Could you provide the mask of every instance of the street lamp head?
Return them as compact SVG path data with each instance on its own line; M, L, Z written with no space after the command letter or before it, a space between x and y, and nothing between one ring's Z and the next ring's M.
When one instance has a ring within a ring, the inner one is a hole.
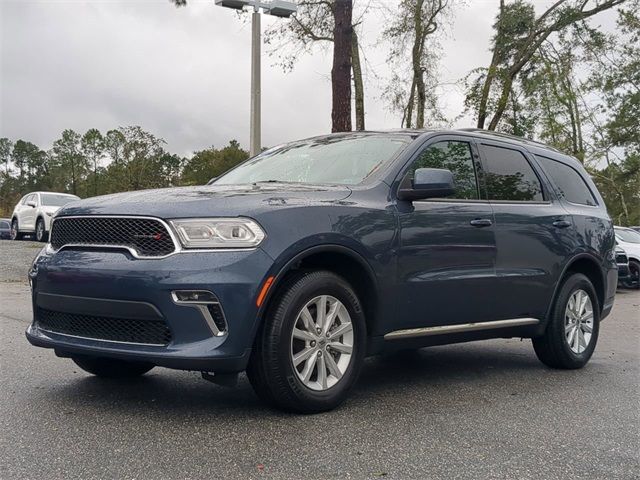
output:
M241 10L246 6L253 2L249 0L215 0L215 5Z
M281 0L274 0L267 4L266 11L268 14L279 17L287 18L297 11L297 6L294 2Z

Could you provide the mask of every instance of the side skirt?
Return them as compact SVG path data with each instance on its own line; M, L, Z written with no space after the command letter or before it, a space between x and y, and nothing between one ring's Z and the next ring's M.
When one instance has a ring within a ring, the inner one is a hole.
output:
M384 341L415 338L431 336L470 332L488 330L535 325L540 323L540 319L530 318L519 318L517 319L509 319L493 321L462 324L425 327L392 331L384 335Z

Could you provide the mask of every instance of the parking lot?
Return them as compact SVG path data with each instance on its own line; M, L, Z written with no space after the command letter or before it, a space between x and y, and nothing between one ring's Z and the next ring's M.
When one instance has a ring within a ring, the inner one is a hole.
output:
M369 359L351 398L337 411L313 416L288 415L268 409L260 403L244 377L234 390L204 382L198 373L155 369L140 380L122 382L101 380L85 374L69 360L57 358L51 351L30 347L23 334L31 316L26 271L40 244L2 241L0 251L0 479L29 478L171 478L392 478L639 478L640 465L640 291L620 291L612 314L603 324L599 343L591 363L581 371L554 371L541 366L528 340L497 340L441 347Z

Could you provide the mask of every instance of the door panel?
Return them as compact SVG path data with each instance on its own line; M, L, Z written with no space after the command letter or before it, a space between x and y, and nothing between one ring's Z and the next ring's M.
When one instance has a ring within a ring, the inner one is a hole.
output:
M437 136L418 153L406 172L404 184L417 167L446 168L453 172L457 198L438 199L408 202L399 200L397 206L399 216L400 238L398 256L398 329L493 320L487 296L491 294L495 277L495 243L492 208L484 198L483 185L477 183L479 160L477 152L468 138L452 136Z
M37 195L33 194L28 196L25 203L22 208L20 219L20 230L35 230L35 216L36 208L29 206L26 202L31 201L38 202Z
M399 309L401 328L454 324L492 320L491 303L486 300L491 297L495 280L495 240L493 227L476 227L471 225L472 220L493 219L490 204L429 201L431 202L414 202L414 207L400 214L401 242L399 253L399 279L401 283Z
M572 217L555 197L536 163L524 149L483 141L479 148L481 154L488 196L494 212L496 243L496 273L497 277L495 302L496 312L503 318L531 317L542 319L546 314L557 279L574 242Z

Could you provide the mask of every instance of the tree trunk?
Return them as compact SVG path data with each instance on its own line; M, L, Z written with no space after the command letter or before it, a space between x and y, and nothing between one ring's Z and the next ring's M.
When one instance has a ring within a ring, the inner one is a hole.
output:
M424 128L424 113L426 100L426 96L424 80L424 73L422 67L422 56L423 34L422 12L423 0L417 0L415 8L414 21L415 38L412 52L413 82L415 85L415 92L417 97L416 112L416 128Z
M331 74L332 82L332 132L343 132L352 130L351 117L351 63L352 33L352 12L353 4L352 0L335 0L333 12L334 16L334 36L333 65Z
M412 128L412 124L413 110L415 98L415 77L412 81L409 97L406 110L406 119L405 128Z
M358 38L354 29L352 32L351 52L355 103L355 110L356 130L361 131L365 130L364 90L362 72L360 60L359 45Z
M497 105L496 111L491 120L489 125L488 130L496 130L496 129L501 118L507 105L509 97L511 93L511 88L513 84L513 80L515 75L509 75L509 77L507 78L503 87L502 93Z
M478 109L478 117L477 128L482 128L483 130L487 115L487 106L491 88L494 79L495 77L499 61L497 45L494 44L494 48L492 58L483 87L480 102ZM499 16L501 16L504 8L504 0L500 0L500 5Z

